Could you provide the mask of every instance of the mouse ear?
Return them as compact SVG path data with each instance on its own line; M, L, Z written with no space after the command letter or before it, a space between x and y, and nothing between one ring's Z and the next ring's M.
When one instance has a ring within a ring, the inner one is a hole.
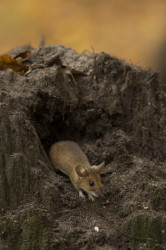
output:
M91 167L96 170L96 171L100 173L102 169L105 165L105 162L102 163L97 166L96 165L94 166Z
M76 173L79 175L77 176L84 177L88 174L88 173L87 169L80 165L78 165L75 167Z

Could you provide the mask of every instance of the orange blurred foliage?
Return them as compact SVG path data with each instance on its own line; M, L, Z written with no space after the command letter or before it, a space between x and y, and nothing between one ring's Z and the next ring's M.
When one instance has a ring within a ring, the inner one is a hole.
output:
M33 46L37 47L41 36L45 35L47 44L61 44L74 49L80 52L87 50L91 52L94 50L98 52L104 51L110 54L124 59L135 64L145 67L149 66L153 67L154 63L152 60L164 33L166 22L166 0L142 0L138 1L134 0L46 0L14 0L1 0L0 3L0 53L3 53L22 44L29 43Z

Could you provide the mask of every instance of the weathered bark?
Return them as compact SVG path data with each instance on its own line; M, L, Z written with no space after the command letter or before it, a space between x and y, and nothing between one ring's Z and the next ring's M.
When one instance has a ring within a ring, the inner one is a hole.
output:
M49 46L39 50L30 48L34 53L29 60L29 64L36 63L36 68L26 76L22 76L14 72L0 71L0 214L0 249L114 249L137 249L143 245L147 249L164 249L166 242L166 226L165 222L166 210L166 188L165 184L166 170L164 162L166 154L166 120L165 95L156 74L148 70L143 70L103 53L90 55L80 54L62 46ZM94 203L78 199L78 195L66 177L56 174L50 163L47 155L50 145L56 141L68 139L76 141L80 144L92 163L99 163L105 159L108 173L102 178L105 185L105 196ZM22 47L10 52L11 56L28 47ZM99 233L94 230L95 226L99 226Z

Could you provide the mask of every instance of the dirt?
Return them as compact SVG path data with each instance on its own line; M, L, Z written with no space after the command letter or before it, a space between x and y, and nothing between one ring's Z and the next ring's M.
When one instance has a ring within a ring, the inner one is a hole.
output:
M85 250L100 249L104 250L109 249L166 249L166 163L166 114L164 85L158 79L158 75L150 70L145 70L103 53L99 54L79 54L72 50L61 46L51 46L35 49L25 45L10 52L14 56L28 48L34 53L25 63L32 65L32 71L23 76L18 73L9 71L0 71L1 105L0 115L1 119L0 131L1 135L0 151L1 155L0 190L0 249L78 249ZM81 199L69 180L67 176L55 172L48 157L48 152L52 143L61 140L69 140L76 141L87 155L92 164L98 164L105 160L106 164L105 170L102 175L102 181L104 185L104 197L96 198L95 202Z

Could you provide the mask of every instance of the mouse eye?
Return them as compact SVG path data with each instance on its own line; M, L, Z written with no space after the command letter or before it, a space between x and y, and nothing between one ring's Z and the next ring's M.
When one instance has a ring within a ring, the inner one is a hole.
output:
M89 180L89 184L90 186L94 186L94 182L91 180Z

